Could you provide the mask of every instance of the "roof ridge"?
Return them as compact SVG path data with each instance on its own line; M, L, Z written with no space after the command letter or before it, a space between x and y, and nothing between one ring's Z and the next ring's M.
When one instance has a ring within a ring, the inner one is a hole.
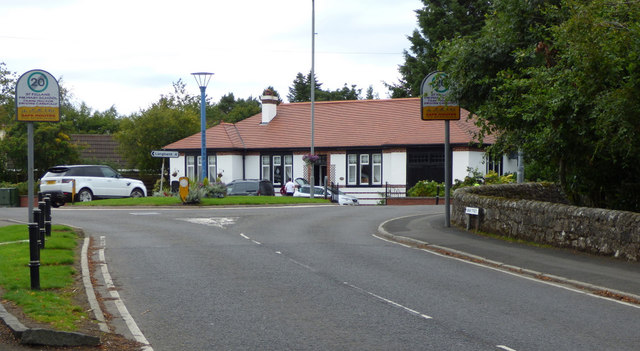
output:
M397 98L375 99L371 99L349 100L342 100L320 101L315 101L315 104L324 104L322 105L331 104L346 103L350 104L355 103L361 103L384 102L394 102L412 100L421 99L418 97L409 97L407 98ZM281 105L298 105L311 104L310 100L305 102L294 102L284 103Z

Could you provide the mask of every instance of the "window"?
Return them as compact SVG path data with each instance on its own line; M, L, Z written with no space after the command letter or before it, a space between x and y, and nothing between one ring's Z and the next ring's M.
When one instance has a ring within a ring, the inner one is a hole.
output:
M274 186L280 186L286 183L287 179L291 178L293 181L293 155L289 154L284 155L280 154L272 155L261 155L261 172L262 178L272 181Z
M271 176L270 157L269 155L264 155L261 157L262 169L262 179L264 179L271 180Z
M293 180L293 156L291 155L285 155L284 158L284 173L285 177L284 178L286 182L289 178Z
M356 185L357 183L356 179L357 175L357 155L355 154L349 154L348 157L348 184L352 185Z
M503 175L503 169L502 158L501 156L495 157L489 156L489 154L485 155L486 166L486 170L485 174L487 174L491 171L495 172L499 175Z
M210 157L208 154L208 168L207 175L209 179L209 182L212 183L216 182L217 178L216 165L216 159L215 155L211 155Z
M186 159L186 176L191 179L195 179L196 178L195 169L195 157L193 156L187 156Z
M200 179L200 175L202 174L202 165L201 160L202 158L200 154L199 156L186 156L186 176L191 179ZM208 164L207 165L207 177L210 182L215 182L217 177L216 170L216 155L207 155Z
M372 154L372 184L382 184L382 155L380 154Z
M358 154L348 154L347 161L347 181L348 185L359 185L361 186L382 185L382 153L360 153Z
M273 162L273 176L272 180L274 185L279 185L283 184L282 173L282 157L278 155L274 155L272 158Z

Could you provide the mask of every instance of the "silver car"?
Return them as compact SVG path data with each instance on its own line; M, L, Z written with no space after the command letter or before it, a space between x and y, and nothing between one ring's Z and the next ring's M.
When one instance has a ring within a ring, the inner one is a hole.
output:
M49 168L40 181L40 192L44 194L48 194L55 199L60 198L64 201L70 201L75 194L75 201L90 201L94 199L101 198L144 197L147 195L147 190L143 182L139 180L123 177L109 166L101 165L66 165Z
M341 205L358 205L359 203L357 197L343 193L343 192L338 190L338 203ZM310 185L301 185L294 194L294 197L310 197ZM325 196L324 187L320 186L314 186L314 197L320 198ZM332 192L328 187L326 197L328 198L332 198Z

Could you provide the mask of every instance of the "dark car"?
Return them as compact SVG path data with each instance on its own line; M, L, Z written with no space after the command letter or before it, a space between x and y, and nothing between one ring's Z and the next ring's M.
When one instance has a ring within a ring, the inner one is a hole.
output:
M275 194L273 184L268 180L248 179L250 180L235 180L227 184L227 196L274 196Z

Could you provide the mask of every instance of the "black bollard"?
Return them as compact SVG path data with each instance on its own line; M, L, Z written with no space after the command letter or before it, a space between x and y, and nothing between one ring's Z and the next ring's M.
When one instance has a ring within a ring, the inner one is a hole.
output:
M51 200L49 196L45 196L44 198L45 206L45 232L46 236L51 236L51 219L52 221L51 212L51 208L52 208L51 204Z
M42 216L42 212L39 208L35 208L34 210L33 208L33 219L38 229L38 233L36 237L36 241L38 248L42 248L42 242L40 236L40 217Z
M45 225L45 203L42 201L38 203L38 208L40 211L40 216L38 221L37 222L39 227L40 237L40 248L43 249L45 248L45 232L46 234Z
M39 229L37 223L28 223L29 233L30 260L29 266L30 268L31 288L33 290L40 290L40 278L39 274L40 260L40 250L38 240L39 234ZM34 217L36 214L34 209Z

